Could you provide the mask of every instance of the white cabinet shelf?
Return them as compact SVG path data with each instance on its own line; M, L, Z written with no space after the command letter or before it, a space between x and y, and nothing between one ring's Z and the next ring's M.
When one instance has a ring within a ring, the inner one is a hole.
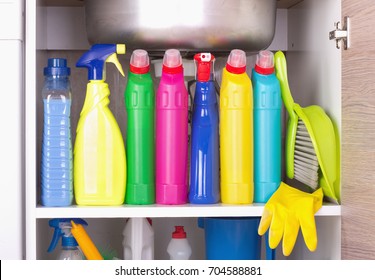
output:
M189 204L176 206L155 205L135 206L131 205L111 206L104 206L100 207L96 206L81 206L61 207L63 208L38 206L36 209L36 218L40 219L49 218L62 218L66 217L77 218L112 218L135 217L148 217L152 218L167 217L230 217L261 216L263 211L264 206L263 204L241 205L226 205L222 204L208 205L193 205ZM316 216L341 216L341 206L326 204L316 213Z

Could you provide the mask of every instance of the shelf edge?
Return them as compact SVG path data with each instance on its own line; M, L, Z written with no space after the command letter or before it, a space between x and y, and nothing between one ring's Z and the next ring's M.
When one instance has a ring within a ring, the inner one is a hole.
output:
M264 206L263 204L242 205L231 205L215 204L214 206L210 205L193 205L188 204L184 205L175 205L171 206L159 205L135 206L131 205L111 206L76 206L76 205L68 207L50 207L36 206L36 218L40 219L70 217L73 218L116 218L141 217L167 218L170 217L244 217L249 216L260 217L262 214ZM316 214L316 216L341 216L341 205L323 205L321 209Z

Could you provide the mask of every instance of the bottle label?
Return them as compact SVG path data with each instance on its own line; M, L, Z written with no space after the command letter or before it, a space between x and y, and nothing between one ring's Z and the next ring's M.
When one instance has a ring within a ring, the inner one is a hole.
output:
M72 147L70 129L70 114L71 100L65 100L44 99L44 125L42 149L41 179L42 191L42 204L46 206L66 206L71 204L73 195L72 182Z

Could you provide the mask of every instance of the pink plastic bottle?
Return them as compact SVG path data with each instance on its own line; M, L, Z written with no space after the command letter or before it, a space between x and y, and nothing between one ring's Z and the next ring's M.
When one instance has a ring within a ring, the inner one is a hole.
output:
M156 94L156 178L156 203L161 204L183 204L187 202L188 187L187 172L188 140L188 93L184 82L182 60L179 50L173 49L168 49L164 55L161 79Z

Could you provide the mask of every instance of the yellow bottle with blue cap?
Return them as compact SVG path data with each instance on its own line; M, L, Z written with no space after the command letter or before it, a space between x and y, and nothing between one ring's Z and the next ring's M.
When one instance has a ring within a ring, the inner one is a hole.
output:
M108 85L105 81L105 63L109 62L114 63L120 73L124 76L123 70L117 58L117 54L125 54L125 45L121 44L98 44L92 46L90 50L83 54L75 66L80 67L84 67L88 69L88 76L89 82L87 86L86 96L77 126L76 137L74 147L74 160L73 164L74 176L74 194L77 205L120 205L124 202L126 186L126 158L124 141L118 124L114 116L108 107L110 91Z

